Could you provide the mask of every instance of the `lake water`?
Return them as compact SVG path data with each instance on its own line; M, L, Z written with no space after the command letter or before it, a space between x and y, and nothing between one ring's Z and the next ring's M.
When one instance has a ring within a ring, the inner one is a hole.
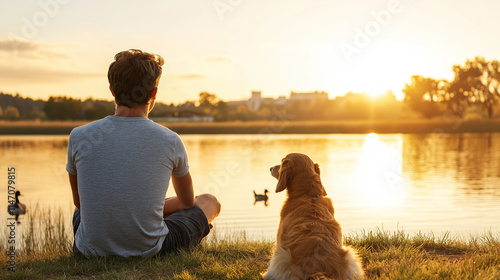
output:
M222 205L222 212L215 224L218 232L236 232L243 230L253 238L274 238L279 220L279 211L287 194L274 192L277 180L270 176L269 167L279 164L282 157L291 152L305 153L320 165L322 181L335 207L335 216L342 226L345 234L380 228L387 230L402 229L409 233L422 232L440 235L447 231L455 235L482 234L489 231L496 235L500 234L500 133L484 134L379 134L263 135L181 135L187 149L196 193L210 192L218 197ZM7 207L7 168L13 165L16 169L16 186L22 192L21 201L33 209L37 203L42 207L61 208L68 216L68 228L73 207L70 187L65 169L66 159L67 136L0 136L0 180L4 185L0 209ZM262 202L255 203L253 192L263 193L264 189L270 190L267 206ZM0 217L3 224L7 216L5 211ZM167 195L173 195L173 188L169 188Z

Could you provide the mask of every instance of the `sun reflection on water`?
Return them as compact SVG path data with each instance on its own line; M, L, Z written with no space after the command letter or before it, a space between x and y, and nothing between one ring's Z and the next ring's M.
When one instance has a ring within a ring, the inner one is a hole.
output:
M368 205L375 208L399 207L404 204L405 194L403 184L401 152L401 139L393 143L386 143L380 140L379 134L371 133L365 136L360 160L355 173L355 183L358 197L364 205Z

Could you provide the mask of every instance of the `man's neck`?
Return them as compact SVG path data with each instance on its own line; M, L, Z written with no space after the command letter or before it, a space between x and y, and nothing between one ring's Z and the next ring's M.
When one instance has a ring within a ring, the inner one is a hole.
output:
M138 106L134 108L129 108L125 106L121 105L117 105L115 112L115 116L126 117L143 117L147 118L148 116L149 111L149 107L148 105L142 106Z

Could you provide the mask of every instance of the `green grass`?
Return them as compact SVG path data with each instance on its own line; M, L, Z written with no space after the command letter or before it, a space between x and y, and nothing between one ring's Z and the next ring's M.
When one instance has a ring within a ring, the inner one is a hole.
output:
M71 251L72 238L70 230L71 224L69 220L65 221L61 212L46 210L31 211L23 220L24 233L16 241L22 245L16 259L17 272L7 271L7 254L0 255L0 279L154 279L259 279L259 274L266 269L272 253L274 241L254 241L247 238L244 232L223 235L215 230L200 246L174 254L156 258L138 258L100 257L88 259L73 255ZM448 234L441 236L420 234L410 235L401 230L394 232L378 230L362 232L345 237L345 242L358 250L368 279L500 279L500 240L492 233L465 238L451 238ZM7 239L4 235L0 241L0 252L6 252Z

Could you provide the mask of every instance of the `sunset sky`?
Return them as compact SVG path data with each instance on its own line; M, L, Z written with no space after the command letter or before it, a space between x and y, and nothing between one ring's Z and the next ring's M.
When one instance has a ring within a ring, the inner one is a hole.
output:
M449 79L453 78L452 65L464 63L466 59L483 56L489 59L500 59L500 2L496 0L467 1L463 0L309 0L305 1L223 0L150 0L136 1L56 0L34 1L0 1L0 91L11 93L19 92L22 96L45 99L51 95L65 95L81 98L112 99L108 89L107 69L117 51L136 48L162 55L166 61L158 95L159 101L176 103L197 99L200 91L208 91L225 100L247 99L252 90L261 90L264 96L275 97L295 91L326 91L333 98L351 91L378 94L391 89L397 96L413 74Z

